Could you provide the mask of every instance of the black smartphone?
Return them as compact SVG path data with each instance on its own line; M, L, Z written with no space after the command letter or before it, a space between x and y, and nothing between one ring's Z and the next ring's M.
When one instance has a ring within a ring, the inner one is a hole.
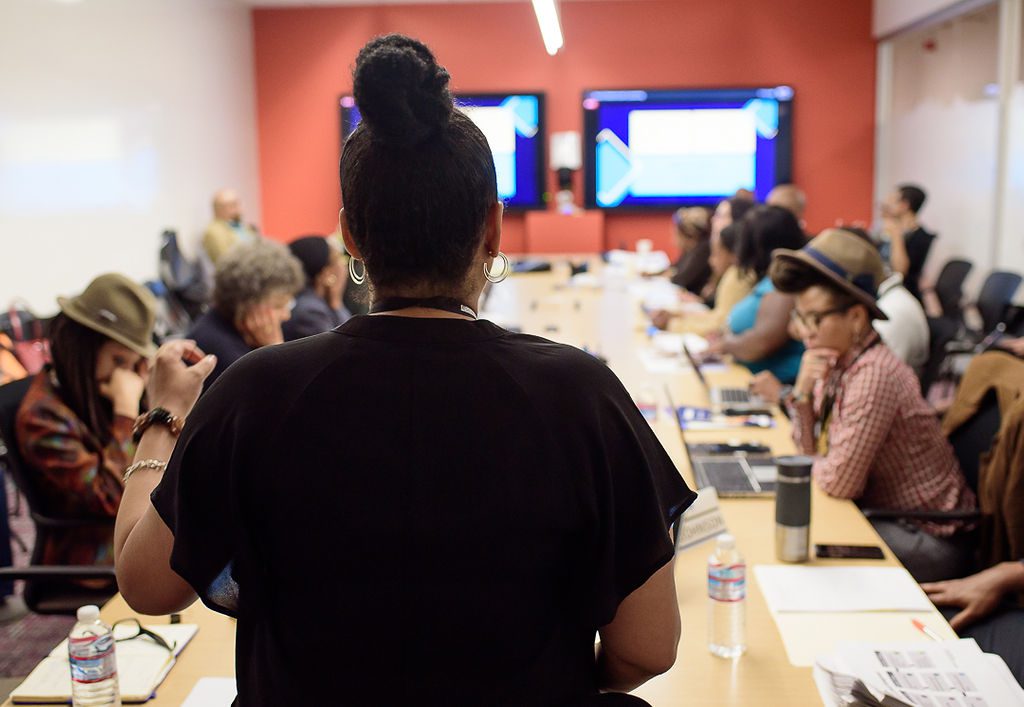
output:
M837 545L815 544L815 553L817 558L826 559L869 559L880 560L884 559L884 553L881 547L870 545Z
M746 454L768 454L772 451L768 446L760 443L748 442L742 443L700 443L688 445L690 452L694 454L703 455L723 455Z

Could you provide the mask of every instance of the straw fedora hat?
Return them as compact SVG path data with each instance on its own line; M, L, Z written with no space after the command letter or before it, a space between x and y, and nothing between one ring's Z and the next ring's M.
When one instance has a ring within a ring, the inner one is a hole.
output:
M144 357L151 357L157 352L152 340L156 314L156 299L148 290L122 275L113 273L102 275L94 279L79 296L69 298L59 296L57 300L62 312L72 320L121 344Z
M799 250L780 249L773 252L773 258L800 264L809 267L825 277L835 286L865 305L875 318L885 320L889 319L877 304L877 289L885 278L885 269L880 255L874 245L864 238L846 230L833 228L824 231Z

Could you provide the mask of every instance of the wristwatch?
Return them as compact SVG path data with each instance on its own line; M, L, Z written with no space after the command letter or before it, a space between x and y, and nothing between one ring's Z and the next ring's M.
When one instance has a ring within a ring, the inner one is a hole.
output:
M811 401L811 396L806 394L796 393L793 386L784 386L781 392L781 399L784 401L788 401L789 405L807 402Z
M183 426L183 419L173 414L165 408L160 407L156 407L141 415L137 418L133 426L132 435L135 444L139 443L144 433L153 425L162 425L167 427L171 434L175 437L179 436Z

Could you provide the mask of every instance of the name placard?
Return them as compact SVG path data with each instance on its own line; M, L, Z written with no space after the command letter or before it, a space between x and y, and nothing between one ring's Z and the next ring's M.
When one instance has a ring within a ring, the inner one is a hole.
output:
M698 490L698 498L682 515L680 526L676 539L676 548L677 553L702 543L728 531L720 508L718 495L715 487L709 486Z

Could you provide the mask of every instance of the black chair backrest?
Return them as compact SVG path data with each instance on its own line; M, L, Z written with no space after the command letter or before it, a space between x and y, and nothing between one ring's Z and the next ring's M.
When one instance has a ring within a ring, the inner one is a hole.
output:
M1007 310L1006 315L1007 325L1007 329L1006 333L1011 336L1017 337L1024 336L1024 306L1018 305L1011 305Z
M983 332L991 332L1001 322L1005 320L1007 311L1022 280L1021 276L1013 272L994 271L989 274L984 283L977 299L977 308L983 321Z
M980 462L981 456L990 450L1001 423L1001 415L995 390L990 390L982 400L978 410L973 416L951 434L949 440L969 486L977 493Z
M963 298L963 285L973 266L971 262L965 260L953 259L946 263L939 275L934 288L942 308L943 316L959 320L962 313L961 307Z
M16 485L24 495L30 509L37 509L41 507L36 490L27 477L27 471L16 442L15 421L18 410L34 377L29 377L0 386L0 462L12 477Z
M921 376L922 395L927 396L929 389L936 380L941 370L942 365L946 357L946 348L949 343L954 340L959 330L959 321L946 317L928 318L930 338L930 347L929 356Z

